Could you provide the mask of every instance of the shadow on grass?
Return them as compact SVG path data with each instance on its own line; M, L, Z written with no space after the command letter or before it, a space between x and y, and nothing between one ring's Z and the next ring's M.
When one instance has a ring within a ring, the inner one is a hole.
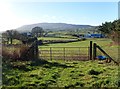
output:
M62 64L57 62L49 62L46 60L36 59L38 60L29 61L31 62L27 61L22 61L10 62L8 61L7 63L7 61L2 64L4 66L2 68L3 72L6 72L10 70L11 72L12 69L16 69L27 72L28 71L30 71L36 69L38 67L48 68L55 67L68 68L73 67L75 66L67 66L66 64ZM29 63L26 63L27 62Z
M31 61L33 62L29 65L34 66L41 66L46 68L57 67L68 68L73 67L75 66L67 66L67 65L56 62L49 62L45 60L38 59L34 61Z

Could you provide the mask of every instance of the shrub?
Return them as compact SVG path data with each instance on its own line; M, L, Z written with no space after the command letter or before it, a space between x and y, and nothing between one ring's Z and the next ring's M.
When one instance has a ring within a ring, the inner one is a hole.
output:
M11 45L13 46L3 46L2 49L2 57L6 59L12 60L16 61L14 60L18 60L21 59L22 60L23 56L22 58L23 54L26 54L26 50L27 51L29 47L25 45L22 45L18 46L20 45L17 46L13 45L15 46Z

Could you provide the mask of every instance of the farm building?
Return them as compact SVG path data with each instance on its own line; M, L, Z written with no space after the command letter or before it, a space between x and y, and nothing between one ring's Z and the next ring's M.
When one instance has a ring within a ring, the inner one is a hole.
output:
M84 37L87 38L104 38L106 36L102 34L85 34Z

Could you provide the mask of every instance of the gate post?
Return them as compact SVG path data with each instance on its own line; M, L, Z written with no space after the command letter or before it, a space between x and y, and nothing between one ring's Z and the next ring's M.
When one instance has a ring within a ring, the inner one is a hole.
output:
M38 51L38 45L37 41L38 40L34 41L33 45L34 53L34 59L38 59L39 54Z
M89 52L90 58L88 59L92 60L92 41L90 41L90 47Z
M52 60L52 48L50 46L50 60Z
M95 61L96 57L96 48L97 44L96 43L92 44L94 45L93 50L93 58Z
M63 50L64 54L64 62L65 60L65 46Z
M36 39L35 44L36 48L35 46L36 49L36 58L38 59L39 54L38 45L38 41Z

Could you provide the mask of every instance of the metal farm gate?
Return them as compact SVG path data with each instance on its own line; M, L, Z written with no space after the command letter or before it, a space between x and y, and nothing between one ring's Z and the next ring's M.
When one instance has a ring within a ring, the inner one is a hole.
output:
M39 54L39 55L41 59L50 60L54 59L57 60L61 59L64 60L89 60L90 56L89 58L89 47L40 47Z
M102 56L106 56L107 60L106 58L106 62L108 62L112 61L118 65L119 65L119 61L114 59L117 59L112 56L112 58L105 50L95 43L92 43L92 41L90 41L89 47L40 47L40 49L38 53L38 54L41 59L50 60L54 59L57 60L61 59L64 60L84 60L82 61L90 60L94 60L98 59L98 57ZM109 49L108 52L110 52ZM101 53L101 54L98 53L102 52Z

